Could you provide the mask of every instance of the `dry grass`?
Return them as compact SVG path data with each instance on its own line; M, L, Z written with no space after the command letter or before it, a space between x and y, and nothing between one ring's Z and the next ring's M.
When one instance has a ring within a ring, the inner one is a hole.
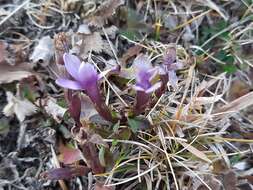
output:
M252 24L253 4L243 0L234 2L226 1L217 4L212 0L198 1L158 1L148 0L143 2L140 9L144 14L143 21L150 22L153 17L156 34L161 38L167 35L177 34L173 39L173 43L158 41L148 38L145 33L140 40L134 40L122 35L117 38L117 44L124 40L129 45L140 45L151 58L154 64L159 63L164 53L168 47L176 47L178 60L184 64L184 68L178 72L179 82L176 89L170 88L149 111L145 116L152 124L152 128L137 132L131 140L108 139L103 140L111 145L116 142L116 146L111 146L111 153L120 153L113 167L105 173L96 175L92 177L103 182L106 186L111 187L115 186L119 189L129 190L137 188L140 183L148 190L155 189L196 189L202 184L208 189L213 189L211 182L205 179L209 177L217 177L216 166L217 160L223 160L226 167L232 168L231 159L237 155L243 158L253 154L250 145L253 141L240 136L234 137L229 129L233 122L239 123L241 128L247 131L252 131L252 122L242 111L253 105L253 92L249 93L232 101L228 101L229 94L232 82L242 76L246 82L252 84L252 80L248 77L247 72L253 65L253 56L245 57L241 50L235 48L252 45ZM69 24L73 18L69 16L80 5L80 1L46 0L48 1L26 1L22 4L17 6L0 20L0 27L6 24L16 14L22 9L28 17L34 28L47 32L51 30L54 32L65 31L69 30ZM201 62L210 61L216 64L226 65L226 61L218 59L215 55L215 49L205 47L212 42L220 43L219 50L228 50L232 49L231 53L238 65L245 69L238 70L237 74L231 75L223 73L213 75L205 74L197 70L199 58L197 51L202 53ZM197 39L201 38L201 25L205 22L213 23L217 20L227 20L235 18L235 21L211 36L203 43L199 45ZM10 37L8 28L0 33L10 42L22 42L25 38L27 48L39 37L35 35L26 37L21 34L19 39ZM112 42L103 27L101 31L105 37L116 63L120 64L116 42ZM164 35L161 29L165 26L161 22L162 16L175 16L179 20L174 27L166 28ZM107 102L109 102L109 90L113 91L124 106L129 107L112 83L105 77L108 88ZM90 12L80 13L78 17L82 18L95 11L97 5L92 1L81 3L83 10L93 7ZM239 5L246 10L242 16L229 15L228 7ZM229 39L221 42L217 40L223 33L228 33ZM95 55L89 54L90 61ZM185 39L192 35L194 39ZM101 71L93 60L94 65ZM165 15L160 12L164 10ZM75 18L75 22L80 21Z

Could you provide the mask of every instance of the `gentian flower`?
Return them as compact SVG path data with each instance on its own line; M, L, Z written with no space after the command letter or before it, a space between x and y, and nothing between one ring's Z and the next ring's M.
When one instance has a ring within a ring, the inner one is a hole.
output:
M136 83L133 87L137 92L136 98L135 109L134 111L135 115L136 115L144 111L145 108L149 102L150 97L152 92L156 91L161 86L161 82L158 82L154 84L152 84L152 78L153 80L157 73L157 68L152 67L150 60L147 56L143 55L140 55L135 59L133 64L133 68L135 72L135 77Z
M163 59L163 62L160 68L159 69L160 78L162 82L162 84L159 90L156 91L156 96L159 97L164 93L167 88L167 83L169 82L175 89L178 81L178 79L175 71L182 68L182 63L178 62L176 62L176 49L174 48L169 48L166 52Z
M113 120L110 112L108 108L105 104L100 93L98 83L101 78L101 77L97 72L93 65L89 63L81 62L77 56L66 53L63 56L65 67L67 71L70 75L72 79L66 78L58 78L56 81L57 84L62 87L74 90L83 90L89 97L93 103L94 103L97 110L104 119L111 121Z
M176 74L176 70L181 69L182 67L182 63L178 62L176 62L176 49L174 48L169 48L166 52L164 56L163 64L162 66L161 75L166 75L168 76L168 80L167 83L169 81L171 85L175 88L178 81L177 75Z

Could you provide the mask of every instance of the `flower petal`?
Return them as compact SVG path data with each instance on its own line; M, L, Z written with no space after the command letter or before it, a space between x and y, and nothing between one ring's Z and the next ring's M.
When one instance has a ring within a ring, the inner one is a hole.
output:
M95 84L98 79L98 75L96 70L92 64L88 63L85 63L83 61L79 69L78 74L78 78L80 79L78 79L84 86L88 85L92 85L89 83Z
M156 90L161 87L162 83L163 82L158 82L156 83L150 87L150 88L145 91L147 94L154 92Z
M140 56L136 57L133 63L133 68L138 72L144 72L150 69L152 69L151 61L150 60L148 56L146 55L141 55L143 54L139 55Z
M145 91L145 89L140 86L136 85L134 85L132 86L134 90L139 91Z
M81 63L78 57L74 55L66 53L63 56L64 61L65 65L66 68L68 72L74 79L78 80L78 71L81 64Z
M169 79L170 84L171 84L175 89L178 81L178 79L175 71L168 71Z
M181 62L176 62L172 64L171 64L169 68L171 69L169 70L176 70L184 68L183 67L183 63Z
M152 81L156 76L159 72L159 69L156 67L151 69L147 72L150 74L150 78L149 81Z
M176 49L173 47L167 49L165 54L164 57L164 64L168 66L175 62L176 60Z
M75 81L63 78L59 78L56 80L56 84L57 84L62 87L74 90L82 90L82 86L77 82Z

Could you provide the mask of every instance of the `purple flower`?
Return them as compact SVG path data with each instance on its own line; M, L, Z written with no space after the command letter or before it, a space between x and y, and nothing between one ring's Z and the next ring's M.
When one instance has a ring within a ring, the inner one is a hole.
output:
M171 82L169 83L175 88L177 84L178 80L176 73L176 69L177 70L181 68L182 68L182 64L180 62L176 62L176 49L174 48L169 48L166 52L164 56L163 64L161 70L160 69L161 80L164 82L162 83L166 82L165 86L166 84L167 86L167 82Z
M143 55L140 55L134 60L133 67L136 76L135 77L136 83L133 87L137 92L135 107L135 111L134 111L136 115L144 111L149 101L151 93L160 88L162 82L158 82L154 84L152 84L152 80L153 80L157 73L157 69L152 67L150 60L147 56Z
M111 116L110 112L108 108L104 103L99 90L99 86L98 83L101 78L101 77L97 72L93 65L89 63L81 62L77 56L66 53L63 56L65 67L67 71L70 75L72 79L66 78L58 78L56 81L57 84L62 87L74 90L84 90L84 91L89 97L95 105L95 106L97 110L100 114L102 116L106 119L110 121L112 121L113 120Z

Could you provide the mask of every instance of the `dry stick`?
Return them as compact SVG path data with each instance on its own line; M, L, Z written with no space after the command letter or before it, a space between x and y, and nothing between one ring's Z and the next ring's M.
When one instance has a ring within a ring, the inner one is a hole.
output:
M102 28L103 32L105 35L108 42L113 53L118 65L120 65L120 63L117 56L112 44L103 26Z
M193 19L188 20L185 22L175 27L175 28L170 30L170 32L172 32L179 29L180 28L181 28L188 25L189 24L195 20L209 13L211 10L208 10L200 14L195 17L191 18Z
M173 159L188 170L190 172L202 182L202 184L203 184L210 190L212 190L208 184L199 176L186 165L185 164L174 157L171 158Z
M164 94L162 94L162 95L158 100L154 106L151 110L146 117L146 119L147 117L148 119L151 114L156 108L164 96Z
M31 1L29 0L26 1L15 9L12 13L7 16L0 22L0 26L4 23L9 19L22 8Z
M158 136L162 145L163 149L167 159L170 169L173 179L175 184L176 190L179 190L178 182L173 168L170 157L167 151L167 147L165 137L164 139L164 134L161 128L162 127L158 127Z

